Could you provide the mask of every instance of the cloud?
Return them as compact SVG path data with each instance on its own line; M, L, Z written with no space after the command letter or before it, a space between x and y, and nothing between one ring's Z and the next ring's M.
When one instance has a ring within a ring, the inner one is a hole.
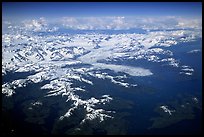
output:
M189 18L185 18L173 16L150 17L144 17L112 16L106 16L104 17L63 17L56 19L52 19L52 21L50 21L42 17L38 19L26 20L21 22L21 28L28 31L39 32L51 32L56 31L60 28L64 29L83 30L120 30L137 29L152 30L165 29L163 30L170 29L198 29L202 30L202 19L196 18L197 19ZM16 26L14 24L6 21L2 21L3 25L2 25L4 29L10 29L8 28L12 26Z
M63 17L59 23L60 25L60 23L65 27L71 29L79 29L86 30L84 29L91 30L105 29L120 30L125 30L134 28L153 29L176 29L183 28L181 29L190 28L194 28L192 29L198 28L202 28L202 21L198 19L187 19L173 16L157 17L135 17L114 16L110 17Z
M177 26L181 28L191 28L198 29L202 29L202 20L200 19L194 19L190 20L188 19L180 18L179 17Z
M36 32L39 31L43 31L47 29L47 23L45 19L46 18L41 18L38 20L29 20L23 21L23 22L25 29L30 30L32 30Z
M125 17L80 17L82 18L76 17L77 18L71 17L63 17L60 22L57 23L61 24L60 23L65 27L71 29L91 30L108 29L119 30L124 29L128 29L130 28L128 22L127 23Z
M58 27L56 27L50 28L47 21L44 17L42 17L37 20L27 20L23 21L23 25L24 29L29 30L27 31L42 32L50 32L57 31L58 29Z

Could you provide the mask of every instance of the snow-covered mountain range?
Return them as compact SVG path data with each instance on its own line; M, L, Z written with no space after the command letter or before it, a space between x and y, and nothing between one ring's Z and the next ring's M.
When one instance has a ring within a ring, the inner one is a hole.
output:
M143 68L136 65L133 66L129 65L117 64L118 60L122 61L135 60L145 60L151 62L161 63L167 65L180 69L180 74L193 75L194 69L186 65L180 64L179 60L175 59L173 52L164 48L174 45L180 42L189 42L201 37L201 32L193 30L184 30L160 31L148 31L144 34L138 33L112 34L91 33L83 34L64 34L56 33L55 35L51 34L42 35L19 31L11 33L4 33L2 36L2 76L6 75L9 71L16 72L34 72L26 78L3 83L2 88L2 93L9 97L15 95L15 88L25 87L29 82L34 83L38 83L47 80L50 82L41 87L42 90L48 90L46 97L55 96L67 96L67 102L71 102L72 104L65 114L58 118L60 120L70 116L77 108L82 106L86 111L86 115L81 122L82 125L87 120L98 118L102 121L108 118L113 118L112 114L117 113L114 111L99 109L94 107L101 104L104 105L115 99L109 95L103 95L99 98L93 97L86 99L81 98L75 91L83 92L87 92L85 88L73 85L73 81L77 81L94 87L94 82L91 78L105 79L124 88L137 87L139 83L130 83L126 82L127 78L132 77L148 77L154 75L154 74L149 67ZM118 75L111 74L100 71L107 69L114 72ZM189 51L189 53L198 52L196 49L193 51ZM161 109L167 110L165 106ZM31 28L33 26L26 26ZM35 21L34 24L38 25Z

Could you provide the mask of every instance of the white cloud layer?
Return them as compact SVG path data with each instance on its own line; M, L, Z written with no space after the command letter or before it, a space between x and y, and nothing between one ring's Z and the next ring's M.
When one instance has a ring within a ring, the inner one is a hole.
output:
M36 32L48 32L46 31L50 32L57 31L58 29L58 27L52 27L54 28L49 27L49 25L47 21L44 17L42 17L38 20L27 20L23 21L23 25L24 29L29 30Z
M123 19L126 17L83 17L79 18L71 17L64 17L58 22L67 28L76 29L80 29L84 30L84 29L88 30L99 29L129 29L129 24Z
M202 31L202 19L200 18L185 18L172 16L154 17L135 17L113 16L107 16L105 17L63 17L56 19L52 19L56 21L50 21L42 17L38 19L28 20L22 21L22 29L24 29L36 32L51 32L56 31L60 28L72 29L77 30L119 30L138 29L136 28L148 30L167 29L201 29ZM9 29L14 28L16 24L6 21L2 21L2 26L5 30L5 28Z
M148 29L187 29L185 28L201 29L202 27L202 20L200 19L187 19L179 17L172 16L158 17L129 17L119 16L117 17L63 17L59 22L60 25L61 23L64 27L72 29L92 30L97 29L95 30L102 29L103 29L124 30L137 28Z

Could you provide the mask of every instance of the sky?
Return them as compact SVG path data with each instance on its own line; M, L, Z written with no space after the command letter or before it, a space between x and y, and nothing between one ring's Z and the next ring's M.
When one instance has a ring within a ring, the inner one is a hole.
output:
M57 28L79 29L86 30L111 29L119 30L123 29L142 28L148 29L163 28L167 28L171 29L176 28L202 28L202 2L57 2L2 2L2 14L3 24L8 24L3 27L10 28L8 22L17 23L23 24L26 29L30 29L36 31L49 30L50 25L56 25L52 30L57 30Z
M194 17L202 17L202 2L57 2L2 2L2 10L3 18L14 19L22 19L35 18L44 17L49 19L54 18L70 16L73 17L85 17L116 16L171 16Z

